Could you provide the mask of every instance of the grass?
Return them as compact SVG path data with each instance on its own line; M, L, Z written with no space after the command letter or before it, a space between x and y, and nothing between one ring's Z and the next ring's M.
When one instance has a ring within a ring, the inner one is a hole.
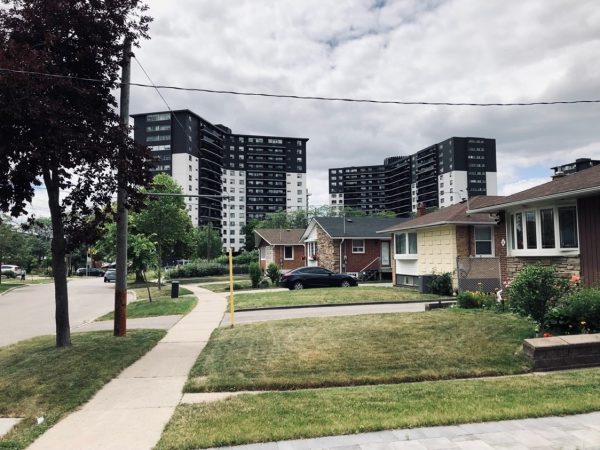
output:
M530 322L512 315L491 313L482 311L445 310L421 313L385 314L272 321L215 330L208 344L193 367L185 391L191 392L241 390L292 389L315 387L388 383L522 373L530 369L520 353L522 340L535 334Z
M297 291L284 291L266 293L259 295L242 293L236 297L235 302L236 310L240 310L256 308L265 308L277 306L317 305L370 302L394 302L410 300L436 300L442 297L431 294L422 294L414 290L391 287L370 287L340 288L327 288L309 289Z
M37 437L58 422L61 417L86 402L106 383L152 348L166 333L161 330L131 330L126 337L113 337L111 332L76 333L72 335L72 347L59 349L54 346L54 336L46 336L20 342L11 346L0 348L0 417L21 417L25 418L9 434L0 439L0 449L23 449ZM44 424L36 425L36 417L45 417Z
M127 317L131 319L136 318L186 314L192 310L197 304L197 298L190 296L173 299L166 297L153 298L152 303L145 300L129 303L127 309ZM114 320L114 311L106 314L96 319L96 321Z
M225 283L212 284L208 284L204 285L200 284L199 287L210 290L214 292L229 292L229 282L223 282ZM253 289L252 286L251 281L247 279L234 282L234 290L237 292L247 290L245 291L249 291ZM265 288L257 288L259 289L263 289L278 288L279 286L270 284L269 282L269 286Z
M162 286L162 289L159 290L155 283L149 283L150 287L150 292L153 300L160 297L170 297L171 287L170 285ZM138 300L149 299L148 290L144 284L141 285L137 284L131 285L131 284L127 287L134 292ZM190 290L180 286L179 289L179 296L194 294Z
M166 428L156 449L164 450L201 448L364 432L398 428L406 428L581 413L600 410L600 368L548 374L491 379L447 381L280 392L235 397L220 402L179 406Z
M20 287L24 285L25 284L18 283L20 284L14 283L7 283L3 281L0 285L0 293L7 291L16 287Z
M2 282L0 284L0 293L4 292L10 289L27 285L44 284L53 283L53 278L45 277L41 277L35 276L35 279L28 276L26 281L21 281L20 278L11 279L2 279Z

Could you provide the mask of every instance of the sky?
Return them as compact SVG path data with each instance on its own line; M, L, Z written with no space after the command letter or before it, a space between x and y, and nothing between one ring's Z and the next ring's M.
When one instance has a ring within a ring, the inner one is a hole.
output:
M301 0L148 0L153 21L150 30L151 38L135 50L136 57L156 84L213 89L299 95L438 102L522 102L600 99L600 9L596 0ZM308 137L307 168L311 205L328 204L327 169L341 166L381 164L385 157L410 154L455 135L496 138L499 194L510 194L550 180L550 167L584 157L600 159L600 104L511 107L485 107L401 106L250 97L162 90L162 94L172 109L189 109L213 123L222 123L239 133ZM167 109L155 90L133 87L131 94L131 114ZM149 81L134 60L131 81L145 83ZM42 197L36 198L38 213L44 209Z

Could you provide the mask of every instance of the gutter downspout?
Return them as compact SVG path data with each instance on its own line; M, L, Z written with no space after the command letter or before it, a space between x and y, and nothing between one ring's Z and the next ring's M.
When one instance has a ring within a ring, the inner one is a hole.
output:
M340 269L340 273L342 273L342 265L343 259L342 250L342 246L345 241L345 237L344 239L343 237L340 243L339 248L340 266L339 264Z

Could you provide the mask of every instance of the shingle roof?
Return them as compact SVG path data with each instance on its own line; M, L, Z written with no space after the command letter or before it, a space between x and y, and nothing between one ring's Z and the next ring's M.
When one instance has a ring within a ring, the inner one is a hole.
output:
M495 220L486 213L472 214L467 214L467 203L465 200L463 203L455 204L407 221L395 226L380 230L380 233L419 228L448 224L485 224L487 223L494 224ZM483 202L492 199L497 200L504 197L492 196L480 196L469 200L469 205L471 209Z
M484 202L476 207L471 206L471 211L493 211L528 202L555 198L578 197L596 193L600 193L600 166L595 166L570 175L566 175L543 184L499 199Z
M407 220L406 218L386 218L367 216L360 216L358 217L317 217L313 219L325 230L325 232L334 238L350 237L355 238L373 238L382 239L387 237L377 234L377 231L384 228L399 224Z
M264 240L270 245L302 245L301 238L304 232L304 229L255 229L254 233L263 240Z

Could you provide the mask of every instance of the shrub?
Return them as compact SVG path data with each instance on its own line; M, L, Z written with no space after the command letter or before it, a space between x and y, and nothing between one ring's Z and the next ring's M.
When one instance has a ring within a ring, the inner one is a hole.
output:
M259 282L259 283L258 287L262 289L266 289L270 287L269 281L266 277Z
M486 293L478 291L464 291L457 294L456 298L457 304L460 308L469 309L477 308L492 309L498 309L499 305L494 294Z
M544 333L546 326L546 316L551 308L556 307L560 299L569 290L568 280L560 276L553 267L542 266L538 265L530 265L524 267L513 280L507 290L508 304L511 310L523 316L529 317L539 324L539 334Z
M452 283L452 277L450 273L435 274L435 272L432 277L430 286L432 294L445 295L451 296L453 292Z
M586 288L576 290L559 303L557 307L553 308L548 312L546 320L548 328L557 334L565 334L596 333L600 332L600 288Z
M258 263L254 262L249 265L249 275L251 282L253 288L257 288L261 279L262 275L262 271L260 268Z
M221 264L214 262L208 262L201 260L186 264L178 268L169 270L167 273L167 278L189 278L213 276L227 275L229 271L228 265ZM234 274L243 274L248 273L248 266L241 265L239 266L234 266L233 269Z
M276 263L272 262L268 265L266 273L267 276L271 281L273 285L276 285L279 281L281 274L278 267Z

